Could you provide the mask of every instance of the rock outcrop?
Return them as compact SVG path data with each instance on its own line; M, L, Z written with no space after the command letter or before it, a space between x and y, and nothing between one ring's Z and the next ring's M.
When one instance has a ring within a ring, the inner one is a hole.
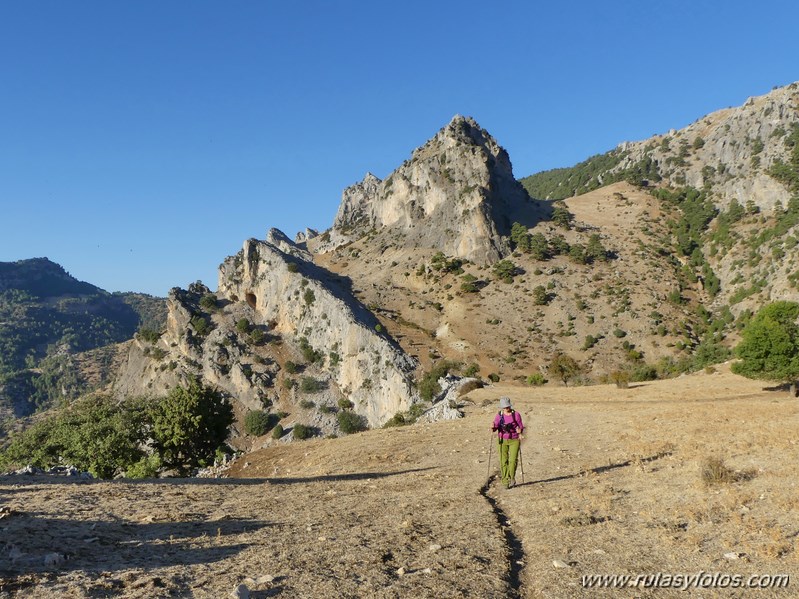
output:
M369 172L362 181L345 190L332 229L308 245L313 252L326 252L375 230L387 231L406 246L434 248L447 254L485 264L494 262L509 252L507 240L512 223L516 221L532 226L546 211L531 200L522 186L515 179L507 152L471 118L456 116L452 121L383 181Z
M346 281L314 265L307 253L274 228L266 241L248 239L239 254L227 258L220 267L217 294L196 283L188 291L173 289L169 295L169 313L166 332L154 343L140 339L133 340L127 364L116 383L117 395L163 394L189 376L195 376L225 392L248 410L288 408L297 411L303 394L312 394L314 406L331 408L320 413L305 415L304 422L293 413L291 422L312 423L322 431L335 432L335 409L339 399L347 398L371 426L378 426L400 411L407 410L417 399L411 380L416 364L382 329L377 318L351 294Z
M785 207L792 194L782 183L768 173L777 161L789 162L789 149L784 141L799 122L799 81L764 95L750 98L741 106L718 111L701 118L685 128L639 142L621 144L618 149L627 152L627 156L612 172L627 169L646 159L653 161L664 180L674 186L689 185L697 188L710 187L720 206L725 207L734 199L743 205L749 200L763 211L771 211L779 202Z

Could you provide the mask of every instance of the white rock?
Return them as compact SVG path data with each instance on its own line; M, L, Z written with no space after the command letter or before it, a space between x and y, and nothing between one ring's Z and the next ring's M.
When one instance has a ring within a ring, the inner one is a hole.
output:
M400 567L396 572L398 576L402 577L405 573L406 572L404 567Z
M441 549L441 545L437 544L431 544L429 548L430 553L431 552L435 552Z
M248 587L244 584L240 584L235 587L236 588L232 591L231 596L237 599L250 599L250 591Z
M569 568L570 566L565 562L561 560L553 560L553 566L556 568Z
M728 560L737 560L744 556L745 554L737 552L726 552L723 557Z

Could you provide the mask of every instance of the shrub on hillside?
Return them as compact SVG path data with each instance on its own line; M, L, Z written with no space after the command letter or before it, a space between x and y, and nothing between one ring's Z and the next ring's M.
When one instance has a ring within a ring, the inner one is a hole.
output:
M610 382L614 383L618 389L624 389L628 388L630 379L631 377L629 371L617 370L610 373L609 378Z
M203 295L199 302L200 307L207 311L215 311L218 306L216 294L208 293Z
M430 401L441 392L441 388L438 382L438 379L448 374L450 370L455 370L461 367L459 363L446 360L442 360L433 365L433 368L422 377L418 384L419 393L421 398L426 401Z
M350 434L362 431L367 429L367 424L364 417L352 411L342 411L337 414L337 420L340 430L346 434Z
M244 429L247 434L255 436L260 436L266 434L272 427L273 417L265 411L255 410L247 413L244 422Z
M548 382L541 372L537 372L530 375L526 379L526 384L534 386L540 386Z
M295 424L293 428L293 436L295 439L302 440L312 437L314 433L312 428L308 426L301 424Z

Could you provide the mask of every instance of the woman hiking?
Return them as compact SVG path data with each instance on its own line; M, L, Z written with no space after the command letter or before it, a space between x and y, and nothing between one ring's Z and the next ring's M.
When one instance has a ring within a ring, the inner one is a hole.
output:
M495 416L491 430L498 433L498 449L502 484L507 488L516 486L515 475L520 444L520 437L524 430L521 415L512 408L510 398L504 395L499 400L500 412Z

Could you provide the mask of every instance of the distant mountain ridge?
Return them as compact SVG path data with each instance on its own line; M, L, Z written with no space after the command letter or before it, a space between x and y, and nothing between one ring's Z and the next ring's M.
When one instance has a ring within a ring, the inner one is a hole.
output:
M109 293L92 284L75 279L60 266L45 257L0 263L0 412L23 416L29 414L34 408L50 405L60 397L72 398L87 390L86 382L71 356L127 340L142 326L160 329L165 319L164 300L136 293Z

